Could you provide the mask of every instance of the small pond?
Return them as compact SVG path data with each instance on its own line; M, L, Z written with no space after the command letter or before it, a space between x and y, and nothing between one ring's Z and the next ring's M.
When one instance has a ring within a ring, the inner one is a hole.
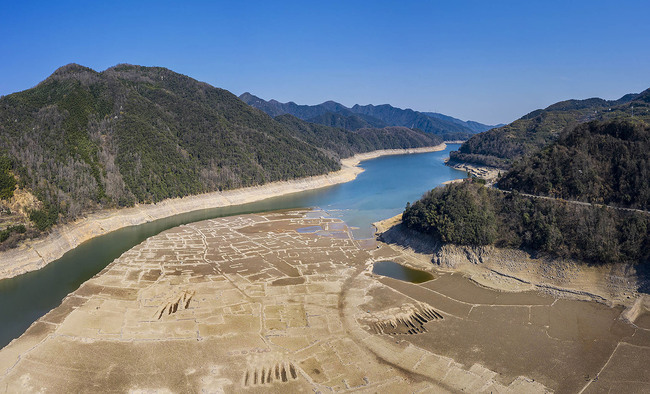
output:
M391 261L381 261L374 264L372 272L375 274L413 283L422 283L434 279L433 275L427 272L413 269L407 267Z

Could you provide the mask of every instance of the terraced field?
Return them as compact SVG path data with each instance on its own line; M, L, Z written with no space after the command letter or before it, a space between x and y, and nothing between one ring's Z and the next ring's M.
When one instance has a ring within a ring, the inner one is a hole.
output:
M506 293L480 287L457 274L431 271L434 279L418 284L372 274L372 263L387 259L410 265L411 255L387 245L353 239L347 226L339 220L326 217L323 212L302 210L227 217L199 222L165 231L128 251L63 301L61 305L33 324L25 334L0 351L0 389L9 392L32 392L44 389L60 392L108 391L225 391L230 392L361 391L506 392L597 392L614 390L622 384L641 391L650 389L650 378L644 372L650 359L650 330L619 319L622 310L594 303L558 299L534 292Z

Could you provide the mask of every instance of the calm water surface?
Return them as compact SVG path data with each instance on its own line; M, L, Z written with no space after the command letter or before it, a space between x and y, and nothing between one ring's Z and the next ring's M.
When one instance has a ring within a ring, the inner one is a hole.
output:
M402 211L406 203L415 201L426 191L448 180L464 177L464 173L445 166L443 161L449 156L449 151L458 149L459 145L450 143L445 151L421 154L388 156L366 161L360 164L366 170L354 181L318 190L308 191L232 207L207 209L179 215L136 226L127 227L88 241L67 253L63 257L39 270L10 279L0 280L0 348L19 336L36 320L58 305L66 295L72 292L123 253L146 239L163 231L187 223L219 217L300 207L318 207L332 216L343 219L352 228L355 238L369 238L374 233L370 223L396 215Z
M392 278L413 283L422 283L434 279L433 275L427 272L414 269L401 265L392 261L382 261L374 263L372 272L375 274Z

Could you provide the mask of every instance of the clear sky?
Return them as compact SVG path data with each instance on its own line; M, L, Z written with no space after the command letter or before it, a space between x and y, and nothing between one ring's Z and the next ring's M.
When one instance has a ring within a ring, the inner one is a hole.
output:
M263 98L313 105L330 99L348 105L389 103L398 107L437 112L485 123L510 122L526 113L564 99L596 97L611 99L650 88L650 1L581 0L547 1L299 1L109 1L3 1L0 14L0 95L31 88L61 66L73 62L101 71L118 63L163 66L238 94L248 91Z

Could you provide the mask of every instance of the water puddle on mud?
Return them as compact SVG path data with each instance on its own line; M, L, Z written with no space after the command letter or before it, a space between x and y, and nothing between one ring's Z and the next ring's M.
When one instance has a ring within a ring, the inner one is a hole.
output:
M321 231L325 231L324 230L321 226L315 225L317 226L309 226L297 229L295 230L299 233L313 233Z
M435 278L432 274L422 271L409 268L391 261L381 261L375 263L373 267L373 273L379 275L413 283L424 283Z

